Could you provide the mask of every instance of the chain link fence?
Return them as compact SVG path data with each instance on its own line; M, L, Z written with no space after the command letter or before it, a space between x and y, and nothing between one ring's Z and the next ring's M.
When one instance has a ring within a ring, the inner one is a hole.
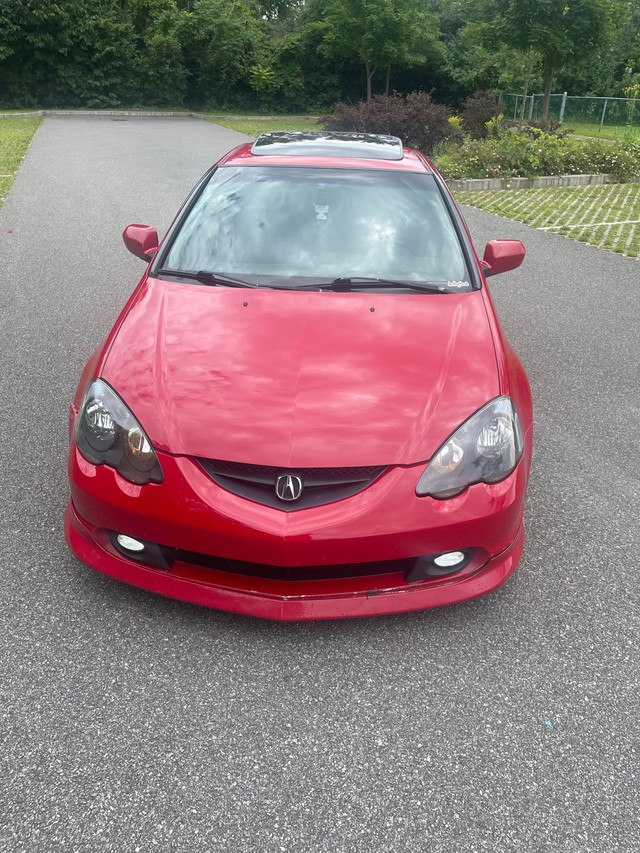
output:
M572 123L598 125L600 129L607 126L631 126L640 128L640 99L608 97L594 97L572 96L564 94L551 94L548 115L549 119L568 125ZM504 105L503 112L506 118L516 121L520 120L523 98L522 94L501 93L501 98ZM524 115L525 121L540 121L542 113L543 94L531 94L526 97Z

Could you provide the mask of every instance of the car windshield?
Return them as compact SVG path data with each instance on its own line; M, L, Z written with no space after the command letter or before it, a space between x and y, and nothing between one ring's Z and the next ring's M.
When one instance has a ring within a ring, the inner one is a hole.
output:
M459 290L471 289L466 264L450 214L431 175L396 171L272 166L231 166L218 168L194 204L161 262L165 270L197 272L208 271L248 278L277 277L281 285L287 278L292 285L346 277L369 277L394 281L441 282Z

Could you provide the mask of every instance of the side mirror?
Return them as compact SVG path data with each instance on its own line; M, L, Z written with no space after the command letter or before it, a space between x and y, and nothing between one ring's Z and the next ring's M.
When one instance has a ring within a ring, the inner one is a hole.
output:
M156 229L145 225L133 224L126 227L122 236L127 249L133 254L146 262L150 262L158 248L158 237Z
M521 241L509 239L503 239L499 240L492 240L486 244L482 265L485 277L505 272L516 268L520 266L525 256L525 249Z

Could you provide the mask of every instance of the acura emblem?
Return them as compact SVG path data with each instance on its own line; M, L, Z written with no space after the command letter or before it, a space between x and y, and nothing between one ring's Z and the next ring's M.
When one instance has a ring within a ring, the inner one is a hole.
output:
M303 484L302 480L299 476L290 474L282 474L277 477L275 487L276 494L281 500L288 501L294 501L300 498L303 488Z

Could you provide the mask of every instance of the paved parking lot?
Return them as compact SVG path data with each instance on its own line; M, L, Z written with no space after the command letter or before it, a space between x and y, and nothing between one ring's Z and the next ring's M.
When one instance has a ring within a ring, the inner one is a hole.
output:
M581 853L640 850L638 793L640 497L640 270L638 263L468 208L468 223L479 250L490 237L519 237L529 249L523 268L489 282L506 330L528 371L534 392L536 436L524 558L510 583L492 595L464 605L395 617L313 624L275 624L219 613L154 596L93 572L70 557L63 539L68 404L84 362L112 324L144 267L125 250L119 234L130 221L166 228L182 199L207 166L243 137L197 119L45 118L0 214L1 432L0 635L0 849L9 853L124 851L374 851L470 853L477 851L573 851Z

